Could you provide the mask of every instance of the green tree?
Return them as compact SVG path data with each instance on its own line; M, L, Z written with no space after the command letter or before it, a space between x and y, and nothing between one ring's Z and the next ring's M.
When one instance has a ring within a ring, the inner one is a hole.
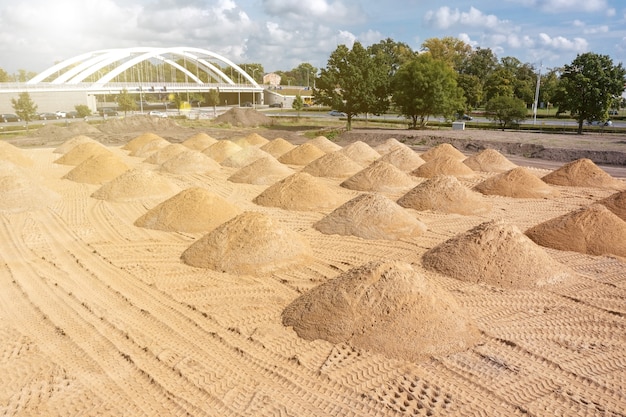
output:
M464 101L463 92L458 86L456 80L457 75L450 65L443 61L433 59L430 54L422 54L401 67L395 75L392 81L393 102L400 110L403 115L412 120L412 127L417 128L418 120L421 127L426 125L429 115L442 115L447 118L451 118L454 113L464 108Z
M32 100L28 92L23 92L19 94L19 95L17 100L13 98L11 100L12 106L18 116L28 124L31 121L36 119L37 115L37 106Z
M468 111L473 108L477 108L483 99L483 92L480 81L477 76L469 74L464 74L462 73L457 75L457 84L463 91Z
M257 82L261 82L264 74L264 67L259 63L247 63L243 64L238 64L238 66L242 68L248 74Z
M475 90L480 90L480 94L476 91L473 92L465 91L465 97L480 97L480 101L472 104L474 107L478 107L485 99L485 83L498 66L498 61L496 56L490 48L478 48L472 51L466 59L462 62L457 70L460 74L472 76L474 80L478 81L477 85L471 86ZM467 84L463 83L463 87L467 86Z
M292 104L292 108L297 111L297 117L300 118L300 113L304 107L304 102L301 96L298 93L295 98Z
M206 96L207 103L208 105L213 107L214 113L214 117L218 116L217 115L216 112L216 107L219 103L220 98L220 94L219 91L215 89L211 89Z
M80 105L75 105L75 110L77 111L78 115L78 117L83 118L87 117L87 116L91 115L91 110L88 106L83 104L78 104Z
M612 102L623 93L626 72L621 63L614 65L612 59L607 55L601 55L589 52L590 53L579 54L569 65L565 65L560 78L560 87L555 101L559 108L559 112L569 111L578 123L578 134L582 134L584 120L606 120L608 116L608 110Z
M8 82L10 81L10 77L9 75L4 69L0 68L0 82Z
M472 53L472 49L470 45L459 39L454 37L446 37L442 38L429 38L422 43L422 50L427 51L431 54L433 58L446 62L453 68L458 70L469 57Z
M120 110L126 115L128 111L133 111L137 109L137 104L133 95L129 94L127 90L123 89L117 96L116 101Z
M517 124L527 118L527 110L526 103L522 100L512 96L498 96L494 97L487 102L485 108L489 118L498 124L503 130L507 127L511 127L513 124Z

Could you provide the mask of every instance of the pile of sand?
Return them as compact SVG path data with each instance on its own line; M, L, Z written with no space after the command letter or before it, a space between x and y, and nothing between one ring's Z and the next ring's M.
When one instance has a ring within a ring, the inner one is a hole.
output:
M492 149L486 149L463 160L463 163L475 171L490 172L505 172L513 169L517 167L517 165L513 163L496 150Z
M414 151L406 146L402 145L393 149L387 153L386 153L378 160L384 161L393 165L402 171L406 172L410 172L416 169L426 162Z
M319 158L326 154L320 149L316 146L307 142L298 146L297 146L279 157L278 160L282 163L290 165L306 165Z
M231 126L242 127L249 127L270 126L273 124L273 120L268 116L255 110L256 109L234 107L213 120L215 124L230 124Z
M209 232L221 224L237 216L241 211L233 204L203 188L193 187L184 190L154 207L136 220L134 224L139 227L175 232L184 232L188 233Z
M26 175L20 175L18 167L14 174L0 175L0 212L19 212L43 208L57 201L61 198L58 194L40 185ZM9 168L5 166L4 170Z
M162 163L160 167L160 170L174 174L202 174L208 172L215 172L220 170L221 166L213 159L201 152L193 150L187 150L176 155Z
M94 198L114 202L131 202L142 199L163 199L168 198L179 191L179 190L171 181L155 172L150 170L140 168L136 168L127 171L110 181L104 184L90 196Z
M346 178L351 176L362 170L362 166L338 151L333 151L318 158L306 165L301 171L318 177L341 178Z
M24 167L30 167L34 164L33 160L28 157L21 149L15 146L4 141L0 140L0 159L2 160L11 162L16 165Z
M471 348L479 340L479 331L470 319L469 313L462 308L450 293L414 270L410 264L399 261L377 261L352 269L298 297L282 313L283 326L292 326L298 335L307 340L323 339L333 343L346 343L353 347L379 353L388 357L411 361L422 360L434 355L445 355Z
M476 185L473 189L487 195L495 195L516 198L547 198L559 195L558 191L533 174L527 169L523 167L518 167L511 170L489 178Z
M271 155L257 147L253 146L248 146L233 154L229 156L221 162L222 167L223 166L235 168L241 168L246 166L250 164L259 159L271 157Z
M327 137L323 136L318 136L305 142L314 145L318 148L326 153L328 153L340 150L342 147L328 139Z
M298 172L280 181L269 187L256 197L253 202L259 205L270 207L277 207L289 210L312 211L329 209L337 206L346 201L317 178L302 172Z
M97 128L83 121L71 123L63 127L52 124L46 125L35 132L35 136L46 138L47 141L52 141L69 137L81 134L87 135L96 134L101 134L101 131Z
M454 176L438 176L427 180L412 189L400 198L397 202L400 206L421 211L431 210L446 213L453 213L465 215L477 215L486 213L490 211L492 206L482 195L469 189L463 185Z
M140 135L134 138L125 144L122 149L126 150L132 153L133 152L139 149L151 141L163 139L162 137L151 132L147 132Z
M250 164L240 169L228 178L229 181L237 183L244 183L258 185L271 185L289 176L294 174L294 171L281 163L273 157L267 156L256 160Z
M243 149L242 147L229 140L220 140L215 143L202 151L202 153L208 156L219 163L223 162L227 158Z
M194 243L183 252L181 258L186 264L197 267L206 268L233 274L249 274L254 275L267 274L286 267L306 263L310 255L310 246L302 237L292 230L285 228L279 223L267 215L255 212L244 212L213 230Z
M85 135L77 135L66 141L56 148L53 152L54 153L64 154L68 152L77 145L90 142L96 143L97 141L90 137Z
M384 155L395 150L405 148L411 150L408 146L400 142L394 138L389 138L382 143L374 147L374 148L379 154Z
M427 178L435 177L441 175L451 175L460 178L470 178L475 176L475 172L457 158L446 155L442 155L437 157L429 159L422 165L411 172L411 175Z
M145 144L139 148L129 153L130 156L145 158L158 151L166 148L172 144L168 141L162 138L160 139L153 140Z
M278 158L287 152L295 148L296 146L284 139L279 137L279 138L274 139L266 144L261 146L260 150L261 149L276 158Z
M121 158L111 153L104 153L89 157L66 174L63 178L76 182L92 184L102 184L112 180L128 170L129 166L123 162Z
M338 150L342 153L347 156L354 161L358 163L363 167L367 166L373 162L380 158L380 154L367 144L361 141L356 141Z
M427 230L424 224L397 204L385 196L373 193L366 193L356 197L342 205L313 225L315 229L325 234L350 235L366 239L397 240L419 236Z
M623 220L626 221L626 191L621 191L597 202L603 205Z
M602 204L592 204L592 205L543 222L527 230L526 235L535 242L540 245L558 250L571 251L593 255L602 255L611 254L626 257L626 223Z
M345 188L361 191L395 192L405 190L415 186L415 179L405 172L386 162L378 160L372 163L368 166L344 181L340 185Z
M193 135L181 143L185 146L193 150L201 151L212 145L218 140L203 132L200 132Z
M240 147L255 146L260 147L269 143L269 140L265 138L257 133L253 132L246 136L235 141Z
M453 237L426 252L421 259L424 267L462 281L480 283L509 288L519 289L530 288L560 282L574 275L571 271L551 258L545 251L522 233L516 226L508 224L501 220L493 220L481 224L466 232Z
M122 118L112 118L99 125L99 130L106 133L119 133L136 132L159 131L165 131L173 129L179 130L181 127L173 120L169 118L152 117L147 115L135 115Z
M457 160L462 161L467 157L453 146L448 143L443 143L432 148L421 154L422 159L428 162L433 159L443 156L447 156L453 158Z
M589 159L583 158L567 163L560 168L543 177L543 181L550 184L563 186L586 187L591 187L607 189L621 190L626 189L626 182L614 178L601 169Z
M169 143L168 145L154 152L147 157L143 162L159 165L179 154L188 151L188 148L183 145L179 143Z
M92 156L101 155L115 155L110 150L98 142L87 142L76 145L63 155L54 161L55 164L72 165L77 166Z

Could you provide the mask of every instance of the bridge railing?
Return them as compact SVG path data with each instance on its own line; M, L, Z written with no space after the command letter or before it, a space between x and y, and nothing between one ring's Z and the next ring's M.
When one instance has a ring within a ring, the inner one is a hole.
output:
M62 84L45 83L29 84L22 82L0 83L0 92L18 93L26 91L45 91L49 92L60 91L84 91L96 94L113 94L118 93L125 89L129 92L171 92L192 91L196 92L200 91L205 92L214 89L221 91L243 91L250 92L254 91L259 92L263 90L263 86L257 87L251 84L206 83L205 84L191 83L182 83L144 82L140 83L136 82L111 83L103 84L88 83Z

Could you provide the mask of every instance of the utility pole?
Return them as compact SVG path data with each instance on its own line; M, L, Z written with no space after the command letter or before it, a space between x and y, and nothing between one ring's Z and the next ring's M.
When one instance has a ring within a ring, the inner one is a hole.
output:
M542 65L540 62L540 67L537 76L537 78L535 96L533 107L533 124L536 124L537 113L538 107L538 103L540 87L540 81Z

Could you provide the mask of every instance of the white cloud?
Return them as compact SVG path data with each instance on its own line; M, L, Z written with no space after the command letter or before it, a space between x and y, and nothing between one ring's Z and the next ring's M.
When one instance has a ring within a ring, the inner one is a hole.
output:
M263 0L263 5L267 13L272 16L283 17L299 20L309 20L313 19L319 21L333 22L354 23L364 22L365 14L358 3L354 4L356 2L317 0Z
M552 37L544 33L539 33L539 41L543 47L561 51L574 52L578 53L587 51L589 47L588 43L585 39L581 38L568 39L562 36Z
M511 31L511 22L507 20L502 20L492 14L486 14L471 6L468 12L461 12L458 8L452 9L444 5L435 11L428 11L425 15L424 19L426 23L439 29L448 29L455 26L464 26L474 28L482 28L494 31Z
M598 12L607 11L609 8L606 0L522 0L517 3L522 3L524 6L536 8L549 13L561 13L574 11L575 12Z

